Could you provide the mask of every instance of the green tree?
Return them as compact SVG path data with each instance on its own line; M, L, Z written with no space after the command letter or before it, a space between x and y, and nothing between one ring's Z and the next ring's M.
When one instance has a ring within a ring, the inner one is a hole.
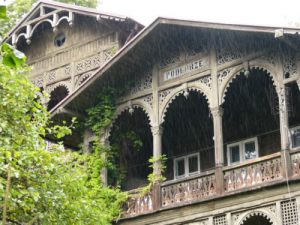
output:
M27 79L29 71L25 63L26 57L8 44L3 44L0 48L0 200L1 224L96 224L105 225L109 224L121 214L121 207L127 196L118 189L103 186L100 181L100 174L101 166L97 163L99 156L94 154L86 155L74 152L60 150L59 146L50 152L45 150L46 146L44 138L47 133L54 134L60 137L71 132L67 127L51 126L48 113L39 100L38 89ZM0 18L5 16L5 8L0 6Z
M4 37L9 31L11 29L15 26L18 20L23 16L32 8L33 4L37 2L37 0L14 0L7 8L7 14L9 19L4 20L0 21L0 36ZM58 0L56 1L73 4L92 8L96 8L98 3L98 0Z

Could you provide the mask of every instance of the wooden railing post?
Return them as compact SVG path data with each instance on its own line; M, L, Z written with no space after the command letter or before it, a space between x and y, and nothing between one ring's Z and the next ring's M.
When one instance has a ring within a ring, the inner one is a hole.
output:
M156 182L153 187L152 194L152 198L153 210L157 210L161 208L161 184L160 182Z
M216 193L220 195L224 194L224 178L223 169L224 163L223 142L222 123L223 109L220 107L215 107L217 108L212 108L211 111L213 117L214 135L215 156L215 167L216 187Z
M288 120L288 116L286 96L285 86L283 84L283 87L279 88L279 108L280 126L281 146L281 165L282 177L287 178L291 176L292 174L292 167L290 153L289 149L290 147L288 132L289 132Z

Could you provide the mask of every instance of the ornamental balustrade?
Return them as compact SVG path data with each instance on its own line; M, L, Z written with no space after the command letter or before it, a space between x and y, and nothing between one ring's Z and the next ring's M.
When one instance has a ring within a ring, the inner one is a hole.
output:
M213 170L191 177L165 182L158 186L158 191L153 191L143 196L136 190L130 192L130 197L126 204L124 211L124 217L131 217L152 212L166 208L170 208L215 198L224 195L230 194L235 191L246 191L256 187L272 185L277 182L284 182L285 180L283 173L281 152L278 152L271 155L265 156L254 160L250 160L241 164L228 166L223 168L224 180L224 187L221 193L217 191L215 171ZM300 175L300 149L291 150L291 160L292 178L298 179Z
M282 179L281 166L281 159L279 153L275 153L275 154L262 158L239 165L227 168L224 169L224 191L227 192L238 190L244 188L252 187L258 185L265 184L269 182L278 180Z
M152 196L153 196L152 192L149 193L144 195L141 195L138 190L134 190L129 192L129 198L127 201L125 206L124 207L124 215L125 217L138 215L141 214L147 213L153 211L153 200Z
M300 176L300 154L299 150L295 152L292 152L291 156L292 172L292 176L295 177Z
M173 184L163 185L161 188L161 203L162 207L166 207L189 202L204 199L216 195L216 181L215 176L212 171L211 173L200 177L196 177L187 181L178 181Z

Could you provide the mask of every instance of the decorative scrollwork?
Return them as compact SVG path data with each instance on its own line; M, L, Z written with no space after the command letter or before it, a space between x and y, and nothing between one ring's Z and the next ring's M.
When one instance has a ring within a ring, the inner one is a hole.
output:
M65 77L70 77L72 74L72 70L71 65L68 65L64 67L64 71Z
M211 75L207 75L207 76L202 77L195 82L198 82L205 85L206 86L211 89L211 85L212 81Z
M101 56L98 54L93 56L75 63L75 74L79 74L98 68L100 65L101 67Z
M143 101L147 103L152 107L153 107L153 95L151 95L153 94L149 95L143 98Z
M284 76L287 77L291 77L297 75L297 67L295 59L295 55L293 54L285 54L283 60L283 64Z
M151 89L152 87L152 75L151 71L148 71L144 77L143 75L143 78L137 81L137 82L134 86L130 91L131 96L132 95L144 90Z
M217 77L218 75L218 82L220 86L222 83L230 73L232 71L230 70L232 69L229 68L225 69L221 71L219 71Z
M300 176L300 155L299 153L297 154L293 154L291 155L292 167L293 176Z
M40 76L38 77L32 81L33 84L38 87L43 87L43 84L44 80L43 76Z
M220 65L237 59L242 58L245 54L238 50L237 49L235 50L222 47L217 50L217 64Z
M260 57L260 59L265 61L273 66L276 64L276 60L275 53L270 53L265 55L264 55Z
M208 198L206 197L212 196L216 194L216 184L215 175L208 175L208 176L197 178L191 180L178 183L162 187L161 191L161 195L162 205L164 207L175 205L179 203L193 201Z
M140 194L132 195L127 201L125 207L124 205L125 214L124 212L125 217L128 216L132 216L145 213L150 212L153 210L153 204L152 195L151 193L143 196L139 195Z
M159 93L159 104L161 105L164 101L167 96L171 93L172 89L166 89L168 90L164 90Z
M275 158L277 159L273 159L266 161L262 162L231 170L225 172L224 176L225 184L225 192L229 192L243 188L254 186L258 184L261 184L279 179L282 177L281 172L281 162L279 158Z
M47 74L46 72L47 82L48 83L53 83L55 81L56 77L56 70L51 70L53 71L49 71Z
M178 51L174 51L173 53L168 56L163 58L163 61L162 59L159 65L162 69L163 68L167 66L175 63L180 61L180 52Z

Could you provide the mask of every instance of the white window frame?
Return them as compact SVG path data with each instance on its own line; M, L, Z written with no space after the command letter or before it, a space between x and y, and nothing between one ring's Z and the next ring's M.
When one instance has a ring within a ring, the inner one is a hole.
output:
M200 154L198 153L193 153L188 155L179 157L174 159L173 164L174 164L173 168L174 172L174 178L175 180L178 179L190 176L197 174L199 174L200 170ZM197 162L198 166L197 171L190 173L189 170L189 158L193 157L196 156L197 156ZM184 161L184 165L185 173L183 175L179 176L176 175L177 166L177 162L183 159Z
M245 140L233 143L227 145L227 157L228 165L233 165L238 164L242 162L246 161L245 156L245 144L250 142L254 142L255 144L255 150L256 158L260 157L259 156L258 142L257 137L253 137L255 138L250 138ZM237 146L238 145L239 147L240 161L236 162L231 162L230 152L231 153L230 147Z
M290 148L292 148L292 149L300 147L300 146L294 146L293 139L293 137L295 130L300 130L300 126L295 126L297 127L293 127L289 129L290 135Z

